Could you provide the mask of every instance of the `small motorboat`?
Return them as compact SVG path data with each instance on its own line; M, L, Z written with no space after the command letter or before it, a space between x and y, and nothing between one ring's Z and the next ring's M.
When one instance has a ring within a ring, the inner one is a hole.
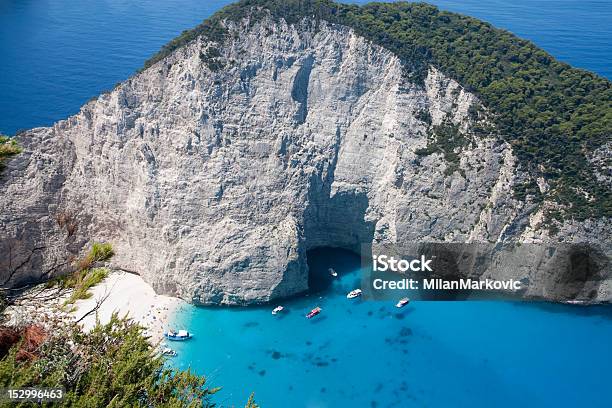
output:
M346 297L348 298L346 299L351 299L356 298L362 295L362 290L360 289L355 289L348 293Z
M309 319L310 319L317 315L321 312L322 309L319 307L317 307L313 309L305 316Z
M272 310L272 315L275 315L285 309L284 308L283 306L278 306Z
M568 300L564 302L565 304L574 305L584 305L585 303L584 301L580 300Z
M177 356L177 352L168 347L166 347L161 350L161 354L165 356L173 357Z
M333 277L337 277L338 275L338 274L333 268L329 268L328 270L331 276Z
M168 340L175 341L183 341L192 338L192 334L185 330L179 330L178 332L171 330L164 334L164 335Z
M397 308L401 308L407 305L410 301L410 299L408 297L404 297L397 302L396 306Z

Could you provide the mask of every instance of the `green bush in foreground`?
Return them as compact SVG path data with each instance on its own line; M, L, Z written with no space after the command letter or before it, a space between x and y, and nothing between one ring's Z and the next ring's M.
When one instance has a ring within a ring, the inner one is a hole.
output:
M90 288L98 284L108 276L109 272L107 268L93 268L92 266L98 262L108 261L115 254L111 244L107 243L94 243L91 249L84 258L77 262L76 270L72 273L56 277L46 283L46 288L59 287L63 289L74 289L69 298L65 301L64 305L72 304L77 300L91 298Z
M91 250L88 253L78 264L78 269L81 270L89 268L97 262L103 262L109 260L114 255L114 251L110 243L93 243Z
M71 285L74 280L74 289L69 298L65 301L65 305L71 304L78 300L91 298L92 294L88 290L99 283L107 277L109 272L107 268L96 268L92 269L89 269L78 272L72 275L69 280Z
M220 389L206 387L206 378L187 371L169 369L164 364L164 357L160 356L143 333L144 328L126 318L121 319L115 313L108 324L99 324L90 332L85 334L77 324L60 325L51 331L38 324L20 328L0 326L0 388L52 388L61 387L65 389L65 398L60 402L46 402L42 406L76 407L80 408L125 407L214 407L211 397ZM78 264L79 268L74 273L56 278L46 283L48 287L60 287L64 289L74 289L65 305L91 296L88 289L100 282L109 274L107 268L90 268L94 263L109 260L114 254L111 244L95 244L85 257ZM25 402L19 404L0 401L0 407L27 406L41 406ZM258 408L251 395L245 408ZM0 314L5 310L6 303L0 293Z
M205 378L186 371L172 370L164 366L164 359L155 353L154 349L143 334L143 328L129 320L114 315L108 324L98 324L91 333L84 333L76 326L68 329L66 333L49 333L47 339L27 358L20 357L20 350L27 339L14 345L0 361L0 387L64 387L66 391L64 400L59 403L46 403L41 406L80 407L214 407L211 397L220 389L207 387ZM247 408L257 408L251 396ZM27 403L9 405L5 402L3 406L28 406Z

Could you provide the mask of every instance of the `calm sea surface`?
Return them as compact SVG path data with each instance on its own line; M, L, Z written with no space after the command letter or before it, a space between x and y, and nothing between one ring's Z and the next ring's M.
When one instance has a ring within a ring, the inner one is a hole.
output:
M399 310L392 302L378 302L346 299L346 294L361 284L360 260L356 255L334 250L321 250L309 257L312 273L328 280L329 287L316 293L281 302L285 309L281 315L271 316L271 309L276 305L254 308L205 308L187 307L178 314L173 325L190 329L196 335L190 342L169 344L179 352L170 364L182 368L191 368L208 375L212 384L223 386L216 400L224 406L242 406L252 390L261 406L278 408L295 407L442 407L501 408L532 407L610 407L609 372L612 361L612 308L492 301L438 302L414 302ZM310 321L304 317L315 306L322 307L322 313ZM326 272L329 267L336 269L340 276L333 280Z
M416 302L399 311L387 302L348 301L344 294L358 285L360 272L357 259L343 252L321 251L311 259L313 269L323 271L333 265L342 276L317 293L283 302L287 312L275 319L270 313L270 307L238 309L185 308L176 317L175 326L187 327L196 334L192 341L175 345L179 355L170 364L208 375L212 384L224 386L216 401L225 406L241 406L252 390L263 407L410 407L509 407L526 406L549 407L610 407L609 372L612 362L612 310L608 308L584 308L542 304L529 305L509 302ZM147 58L184 29L190 28L229 1L169 0L0 0L0 132L11 134L22 128L49 125L76 112L85 101L130 76ZM442 8L475 16L529 39L562 60L612 79L612 2L600 0L431 0ZM317 304L323 308L323 314L309 322L303 315Z
M193 27L230 0L0 0L0 131L11 135L19 129L48 125L75 113L88 100L127 78L142 66L143 62L168 41L184 30ZM430 2L446 9L471 15L483 19L531 40L560 59L578 67L585 68L612 79L612 0L436 0Z

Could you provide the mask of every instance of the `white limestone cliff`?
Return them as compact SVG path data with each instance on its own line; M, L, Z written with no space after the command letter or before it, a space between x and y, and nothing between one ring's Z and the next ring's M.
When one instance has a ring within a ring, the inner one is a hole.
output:
M466 242L520 240L530 242L550 241L535 205L514 200L511 187L523 178L510 147L493 134L475 139L460 152L460 170L448 174L448 164L440 153L420 157L414 152L427 146L427 114L434 125L449 119L468 134L472 124L468 110L478 99L432 66L423 84L413 83L405 74L401 61L392 53L361 38L350 29L324 23L315 30L305 23L297 27L265 18L254 25L229 23L231 39L221 46L198 39L86 105L76 115L49 128L37 128L17 136L25 151L10 161L0 181L0 249L4 255L0 265L9 286L61 272L92 241L109 241L115 248L114 266L141 274L159 293L177 295L191 302L229 304L259 302L307 290L306 250L323 245L357 249L361 243L412 242L422 240ZM565 224L554 240L612 242L607 219ZM585 296L592 300L610 301L610 270L586 287L577 289L570 297ZM547 282L556 280L554 274L533 276L529 295L556 298L547 291ZM210 47L219 48L222 67L211 70L205 56Z

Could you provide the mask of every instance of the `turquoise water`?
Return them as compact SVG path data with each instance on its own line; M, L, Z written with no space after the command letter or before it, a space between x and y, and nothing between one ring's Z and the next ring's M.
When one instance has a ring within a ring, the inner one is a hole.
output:
M126 79L142 66L144 61L182 31L195 25L231 0L0 0L0 132L12 134L19 129L46 126L77 112L86 101ZM534 42L560 59L578 67L588 69L612 79L612 0L433 0L429 2L446 9L472 15L514 32Z
M393 302L377 302L346 299L346 293L360 285L359 259L355 255L334 251L319 251L311 263L316 273L324 273L330 265L340 272L340 277L318 293L281 302L286 309L280 316L271 316L273 306L250 308L205 308L187 307L176 316L175 326L186 327L196 334L190 342L170 344L180 353L170 364L182 368L190 367L199 373L208 375L212 385L224 386L216 398L224 406L242 406L252 390L263 407L519 407L609 407L609 371L612 364L612 308L505 302L413 302L402 309L395 308ZM310 321L303 316L315 306L322 306L322 313Z
M212 384L224 386L216 400L225 406L242 406L252 390L263 407L357 407L420 406L435 407L548 406L597 407L610 406L608 391L609 368L612 364L612 312L610 308L585 308L556 305L501 302L415 302L399 312L389 303L347 301L344 294L358 285L359 272L355 257L335 253L319 256L316 269L325 271L330 261L343 275L315 294L282 302L288 311L275 319L270 313L271 307L240 309L211 309L188 307L178 315L176 325L188 327L197 334L192 341L176 345L180 355L171 363L208 375ZM0 0L0 132L12 134L19 129L48 125L77 112L84 102L132 75L160 47L183 30L194 26L230 0ZM612 1L606 0L433 0L440 7L478 17L531 40L560 59L612 79ZM303 315L317 304L324 308L322 314L309 322Z

